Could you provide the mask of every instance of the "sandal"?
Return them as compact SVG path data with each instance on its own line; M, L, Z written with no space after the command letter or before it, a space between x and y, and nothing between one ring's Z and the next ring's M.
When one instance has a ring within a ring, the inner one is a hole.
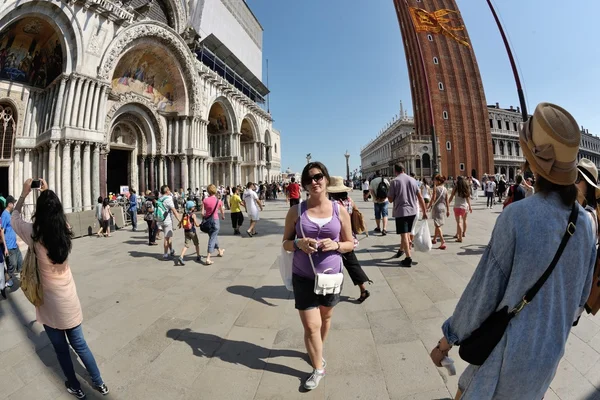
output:
M219 249L218 256L219 257L223 257L224 253L225 250L223 249Z
M446 250L446 248L447 248L445 244L441 245L438 249L442 250Z
M205 265L212 265L215 263L211 260L206 260L205 263Z
M370 292L367 290L363 290L365 291L361 291L361 295L360 296L357 300L358 303L363 303L369 296L370 298Z
M435 245L437 243L436 239L433 239L432 241L432 245Z

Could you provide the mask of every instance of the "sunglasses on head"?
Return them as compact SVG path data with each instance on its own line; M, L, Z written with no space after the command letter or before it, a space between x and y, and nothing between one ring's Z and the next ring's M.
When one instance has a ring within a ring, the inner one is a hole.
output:
M324 175L323 173L319 173L309 177L310 181L314 181L316 183L320 182L324 177Z

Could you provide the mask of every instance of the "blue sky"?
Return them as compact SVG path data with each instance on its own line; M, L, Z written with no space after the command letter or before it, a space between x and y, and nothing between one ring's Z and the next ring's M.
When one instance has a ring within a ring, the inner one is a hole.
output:
M282 131L282 169L302 170L307 152L312 154L312 159L323 161L334 175L345 175L345 150L349 150L351 170L360 166L360 148L376 135L382 127L398 113L400 99L412 116L412 104L406 64L399 27L392 0L246 0L264 28L263 57L269 60L270 105L275 127ZM575 7L563 0L496 0L495 4L508 34L519 64L530 113L540 101L554 102L568 109L578 122L592 133L600 135L600 115L598 108L600 53L597 48L600 37L592 17L600 14L600 0L581 0ZM479 64L488 104L500 103L501 107L518 106L518 100L510 66L499 34L485 0L457 0L468 30Z

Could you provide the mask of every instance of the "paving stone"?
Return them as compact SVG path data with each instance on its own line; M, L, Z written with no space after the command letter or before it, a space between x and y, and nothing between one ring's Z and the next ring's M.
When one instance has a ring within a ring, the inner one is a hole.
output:
M225 400L229 399L244 400L250 400L254 398L257 388L260 382L263 371L245 370L235 370L226 368L222 368L214 366L207 366L193 384L190 393L187 395L186 400Z
M418 339L418 335L413 328L411 322L405 312L400 308L395 310L389 310L377 311L368 313L368 317L374 340L377 345L384 344L389 344L407 342L412 342Z
M438 390L415 394L399 398L402 400L453 400L455 395L450 395L449 391L446 389L440 389Z
M600 354L598 353L575 335L570 335L567 341L565 354L564 358L570 362L581 374L585 375L600 359Z
M595 387L571 364L567 360L563 359L560 363L554 379L549 387L558 395L561 400L595 400L599 397Z

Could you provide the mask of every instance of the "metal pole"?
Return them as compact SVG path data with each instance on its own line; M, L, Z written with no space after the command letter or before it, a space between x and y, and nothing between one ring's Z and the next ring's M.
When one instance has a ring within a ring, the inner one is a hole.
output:
M514 58L509 44L503 28L496 12L490 0L486 0L496 22L504 43L509 59L515 80L517 88L518 95L522 113L523 122L527 122L528 118L527 108L523 91L520 79Z
M435 128L435 124L434 120L433 109L431 98L430 89L425 63L421 46L413 20L408 15L408 18L411 22L415 36L418 48L420 61L423 72L425 79L425 85L427 94L427 98L429 105L429 110L431 126L431 136L433 151L432 149L433 155L432 165L434 172L433 176L439 174L437 139ZM407 10L409 6L407 0L404 0Z

